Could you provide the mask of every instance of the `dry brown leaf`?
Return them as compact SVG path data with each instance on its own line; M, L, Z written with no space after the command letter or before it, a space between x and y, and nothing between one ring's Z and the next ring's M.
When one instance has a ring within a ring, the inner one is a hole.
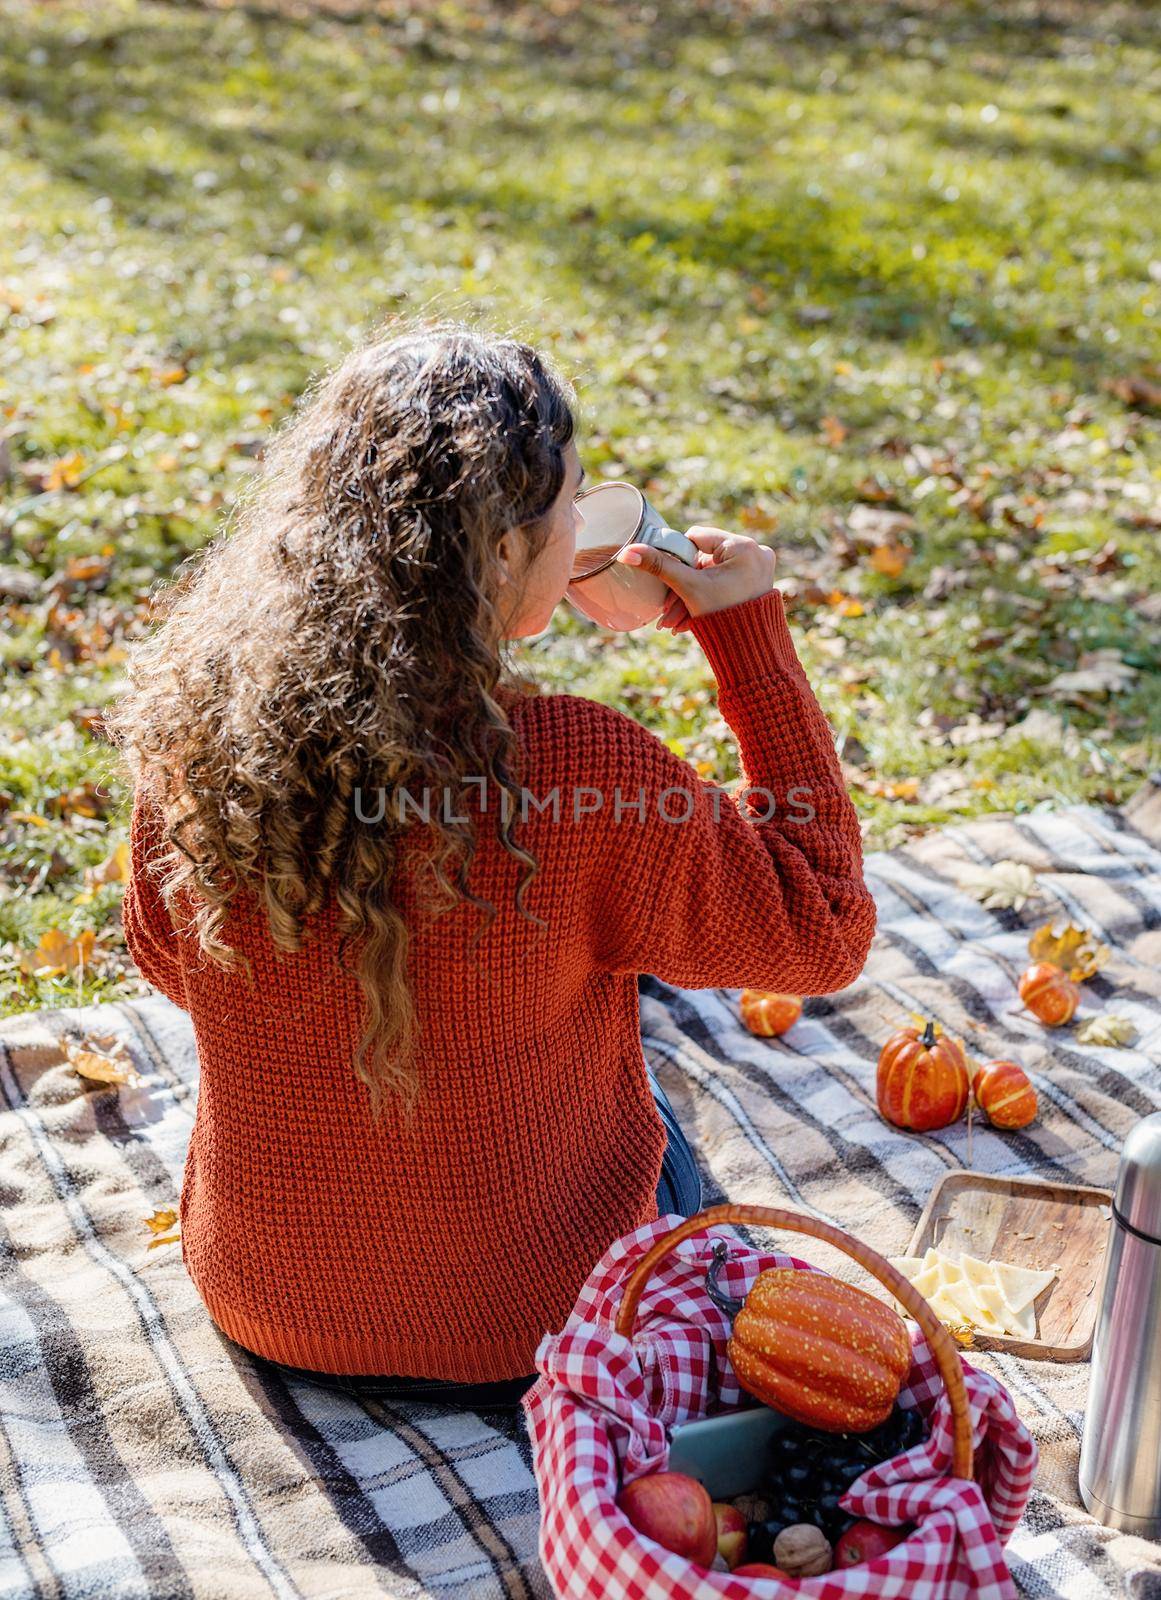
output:
M69 1063L79 1076L89 1081L135 1087L141 1080L125 1050L124 1045L115 1040L111 1047L92 1048L98 1041L86 1040L80 1043L65 1042L64 1049Z
M1059 674L1037 692L1059 695L1066 699L1074 699L1078 696L1099 695L1122 692L1132 684L1137 675L1137 669L1125 662L1117 649L1107 648L1083 654L1075 670Z
M1142 375L1130 375L1105 381L1102 386L1131 409L1161 414L1161 385Z
M61 577L68 582L83 583L90 583L107 576L111 566L111 558L107 555L93 553L84 555L76 555L69 558L62 570Z
M880 505L856 503L847 514L846 521L852 534L874 545L888 545L900 543L902 538L912 533L917 525L914 517L905 511Z
M147 1249L151 1250L160 1246L177 1242L180 1242L180 1234L176 1233L153 1238L148 1244Z
M1075 1039L1082 1044L1109 1047L1129 1046L1135 1042L1138 1036L1138 1030L1128 1018L1110 1013L1104 1013L1085 1020L1076 1028Z
M891 578L898 578L907 567L911 552L904 545L889 543L873 547L868 558L869 564L874 571L880 575Z
M1110 955L1109 947L1099 942L1092 933L1069 922L1060 930L1051 921L1037 929L1029 939L1028 950L1034 961L1052 963L1062 968L1073 982L1080 982L1090 977L1108 962Z
M162 1234L174 1227L178 1220L178 1211L171 1209L156 1210L153 1215L143 1220L153 1234Z

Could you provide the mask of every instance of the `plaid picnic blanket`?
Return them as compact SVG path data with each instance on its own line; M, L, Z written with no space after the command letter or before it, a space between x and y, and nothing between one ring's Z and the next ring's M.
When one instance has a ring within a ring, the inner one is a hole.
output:
M159 995L134 1001L8 1017L0 1033L0 1597L245 1599L252 1597L460 1596L547 1600L551 1591L538 1557L539 1507L524 1413L460 1412L429 1403L364 1402L265 1374L212 1329L172 1243L150 1250L146 1216L175 1206L196 1094L197 1064L189 1018ZM887 1254L904 1250L925 1198L940 1173L967 1163L963 1127L919 1138L891 1130L873 1109L877 1048L905 1011L925 1010L968 1039L973 1054L1015 1057L1034 1075L1043 1116L1021 1135L974 1130L974 1167L1110 1185L1122 1140L1135 1119L1161 1106L1161 784L1151 784L1122 812L1082 806L936 830L866 860L881 926L865 975L841 995L808 1001L802 1021L781 1040L755 1039L738 1022L737 991L682 991L641 979L644 1050L699 1156L709 1205L723 1199L785 1204L827 1216ZM1005 1553L1021 1593L1080 1600L1161 1594L1161 1546L1111 1532L1079 1506L1075 1478L1088 1369L972 1352L972 1364L1000 1379L1038 1443L1042 1465L1028 1508ZM1045 1031L1018 1009L1013 990L1031 928L1061 910L1099 931L1114 950L1111 963L1085 986L1085 1013L1112 1008L1134 1021L1140 1038L1132 1048L1079 1048L1070 1029ZM1016 911L986 910L958 884L969 867L1012 858L1034 867L1043 898ZM121 1037L143 1079L136 1087L86 1084L70 1068L62 1046L69 1035ZM814 1241L800 1254L848 1279L858 1270Z

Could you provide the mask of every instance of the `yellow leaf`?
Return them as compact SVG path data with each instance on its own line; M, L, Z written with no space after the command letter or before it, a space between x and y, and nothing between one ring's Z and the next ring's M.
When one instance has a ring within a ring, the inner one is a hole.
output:
M151 1250L160 1246L177 1242L180 1242L180 1234L175 1233L152 1239L146 1247Z
M53 928L41 936L35 950L21 952L20 967L25 974L42 978L64 975L85 966L90 960L95 940L94 930L86 930L73 940L60 929Z
M144 1219L147 1226L154 1234L165 1233L177 1223L179 1213L172 1209L156 1210L151 1217Z
M921 1035L925 1031L929 1021L936 1038L944 1032L942 1025L937 1021L921 1014L912 1012L908 1014Z
M184 382L188 375L187 371L183 366L179 365L173 367L161 369L155 369L153 375L155 381L162 387L170 387Z
M1028 950L1034 961L1054 963L1062 968L1075 983L1090 977L1108 962L1110 955L1109 947L1097 941L1092 933L1069 922L1059 932L1051 921L1037 929L1029 939Z
M820 420L820 430L827 445L831 448L838 448L844 441L847 435L847 429L837 416L827 415Z
M127 882L130 874L130 855L128 843L122 842L106 860L97 866L86 868L84 874L85 887L74 897L74 904L90 903L100 887L110 883Z
M42 815L31 812L14 810L7 814L10 821L16 821L43 828L50 827L49 820Z
M49 490L57 490L77 487L86 464L84 455L79 452L72 452L55 461L51 466L45 480L45 488Z
M908 565L909 552L904 546L896 544L875 546L869 554L869 563L873 570L879 574L891 578L898 578Z

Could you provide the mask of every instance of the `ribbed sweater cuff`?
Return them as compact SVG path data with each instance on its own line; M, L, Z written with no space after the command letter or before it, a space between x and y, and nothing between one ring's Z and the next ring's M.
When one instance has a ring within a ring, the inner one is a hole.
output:
M776 588L719 610L692 617L690 630L703 648L719 687L732 687L767 676L771 669L795 673L802 672L785 616L783 598Z

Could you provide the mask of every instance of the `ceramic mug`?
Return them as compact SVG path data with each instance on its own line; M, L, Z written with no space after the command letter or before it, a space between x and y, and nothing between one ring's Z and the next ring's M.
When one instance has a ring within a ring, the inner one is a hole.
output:
M610 630L625 631L643 626L661 616L671 592L663 580L639 567L629 567L616 559L619 552L631 544L643 544L668 552L693 568L697 565L698 547L682 533L670 527L635 485L615 479L582 491L575 499L583 503L584 526L578 536L571 579L564 593L572 605L585 616Z

